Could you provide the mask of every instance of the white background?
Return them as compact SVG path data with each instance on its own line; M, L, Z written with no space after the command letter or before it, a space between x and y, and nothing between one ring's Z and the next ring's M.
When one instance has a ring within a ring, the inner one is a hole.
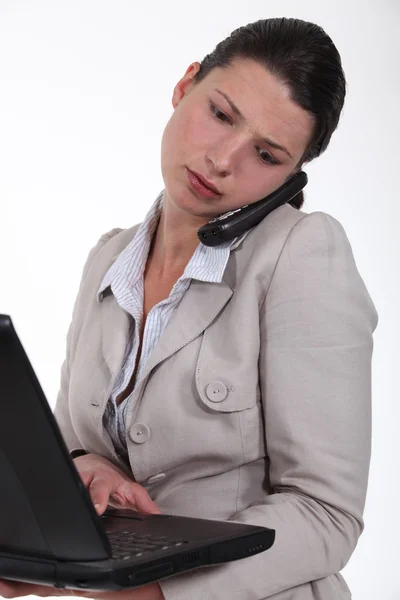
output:
M365 514L366 528L352 557L343 572L353 592L353 600L391 600L400 599L399 556L399 375L399 258L398 225L399 103L400 13L398 0L329 2L318 0L267 2L263 0L204 0L196 4L183 0L146 2L141 5L133 0L0 0L0 312L11 315L52 407L54 407L65 348L65 337L85 258L102 233L116 227L128 227L142 220L163 186L160 165L161 134L173 110L171 100L174 87L192 61L199 61L236 27L263 18L282 16L302 18L322 25L339 49L348 83L348 92L342 119L326 153L306 168L309 176L304 212L319 210L332 214L343 224L352 245L356 261L379 314L373 358L373 448L367 504Z

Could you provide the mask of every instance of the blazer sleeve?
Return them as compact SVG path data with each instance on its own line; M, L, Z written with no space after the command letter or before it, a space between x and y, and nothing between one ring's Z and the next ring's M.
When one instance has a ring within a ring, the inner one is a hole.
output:
M262 504L252 505L231 517L232 521L270 527L276 529L276 540L271 549L255 556L178 575L160 582L166 600L256 600L268 598L285 590L337 573L346 565L364 528L363 513L366 496L370 457L371 429L371 369L374 331L378 322L378 314L357 268L349 241L342 226L334 217L322 212L306 214L290 231L282 250L265 299L260 308L260 338L259 377L264 414L266 447L269 460L269 476L273 491Z
M110 231L102 235L95 246L91 249L84 265L78 292L74 305L72 313L72 319L67 333L66 342L66 356L61 368L61 377L60 388L57 396L54 414L64 440L70 453L74 450L83 449L81 443L75 434L70 415L68 395L69 391L71 349L75 335L75 328L76 318L80 297L84 282L88 273L93 260L103 245L114 235L122 230L118 228L115 228Z

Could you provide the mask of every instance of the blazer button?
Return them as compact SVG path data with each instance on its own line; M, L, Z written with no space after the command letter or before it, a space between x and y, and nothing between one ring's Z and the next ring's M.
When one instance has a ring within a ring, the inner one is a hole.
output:
M213 402L220 402L226 399L228 392L227 388L224 383L218 381L214 381L209 384L206 388L206 394L208 399Z
M141 444L147 441L150 437L150 431L149 427L145 424L139 423L135 423L130 429L129 434L131 439L134 443Z
M158 481L163 480L166 476L166 474L164 473L160 473L149 477L146 482L147 484L154 483Z

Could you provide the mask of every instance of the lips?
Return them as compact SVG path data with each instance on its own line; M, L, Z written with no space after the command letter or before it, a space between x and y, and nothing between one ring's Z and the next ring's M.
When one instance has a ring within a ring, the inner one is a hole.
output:
M220 195L221 195L221 192L210 182L203 176L198 173L194 171L190 171L195 175L196 175L204 185L216 193Z

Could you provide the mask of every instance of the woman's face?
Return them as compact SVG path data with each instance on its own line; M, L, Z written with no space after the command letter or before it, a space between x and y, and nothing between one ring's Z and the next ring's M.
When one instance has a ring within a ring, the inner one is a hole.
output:
M174 111L165 128L162 139L161 158L162 173L165 185L164 201L183 212L199 226L214 217L226 212L257 201L277 189L294 171L312 135L313 117L291 100L286 87L254 60L235 60L232 67L228 69L215 68L197 85L191 81L201 65L197 62L190 65L185 75L175 86L172 100ZM221 194L217 197L205 198L192 189L187 179L187 168L207 178ZM287 150L276 149L262 138L267 138ZM237 115L224 95L238 108L243 117Z

